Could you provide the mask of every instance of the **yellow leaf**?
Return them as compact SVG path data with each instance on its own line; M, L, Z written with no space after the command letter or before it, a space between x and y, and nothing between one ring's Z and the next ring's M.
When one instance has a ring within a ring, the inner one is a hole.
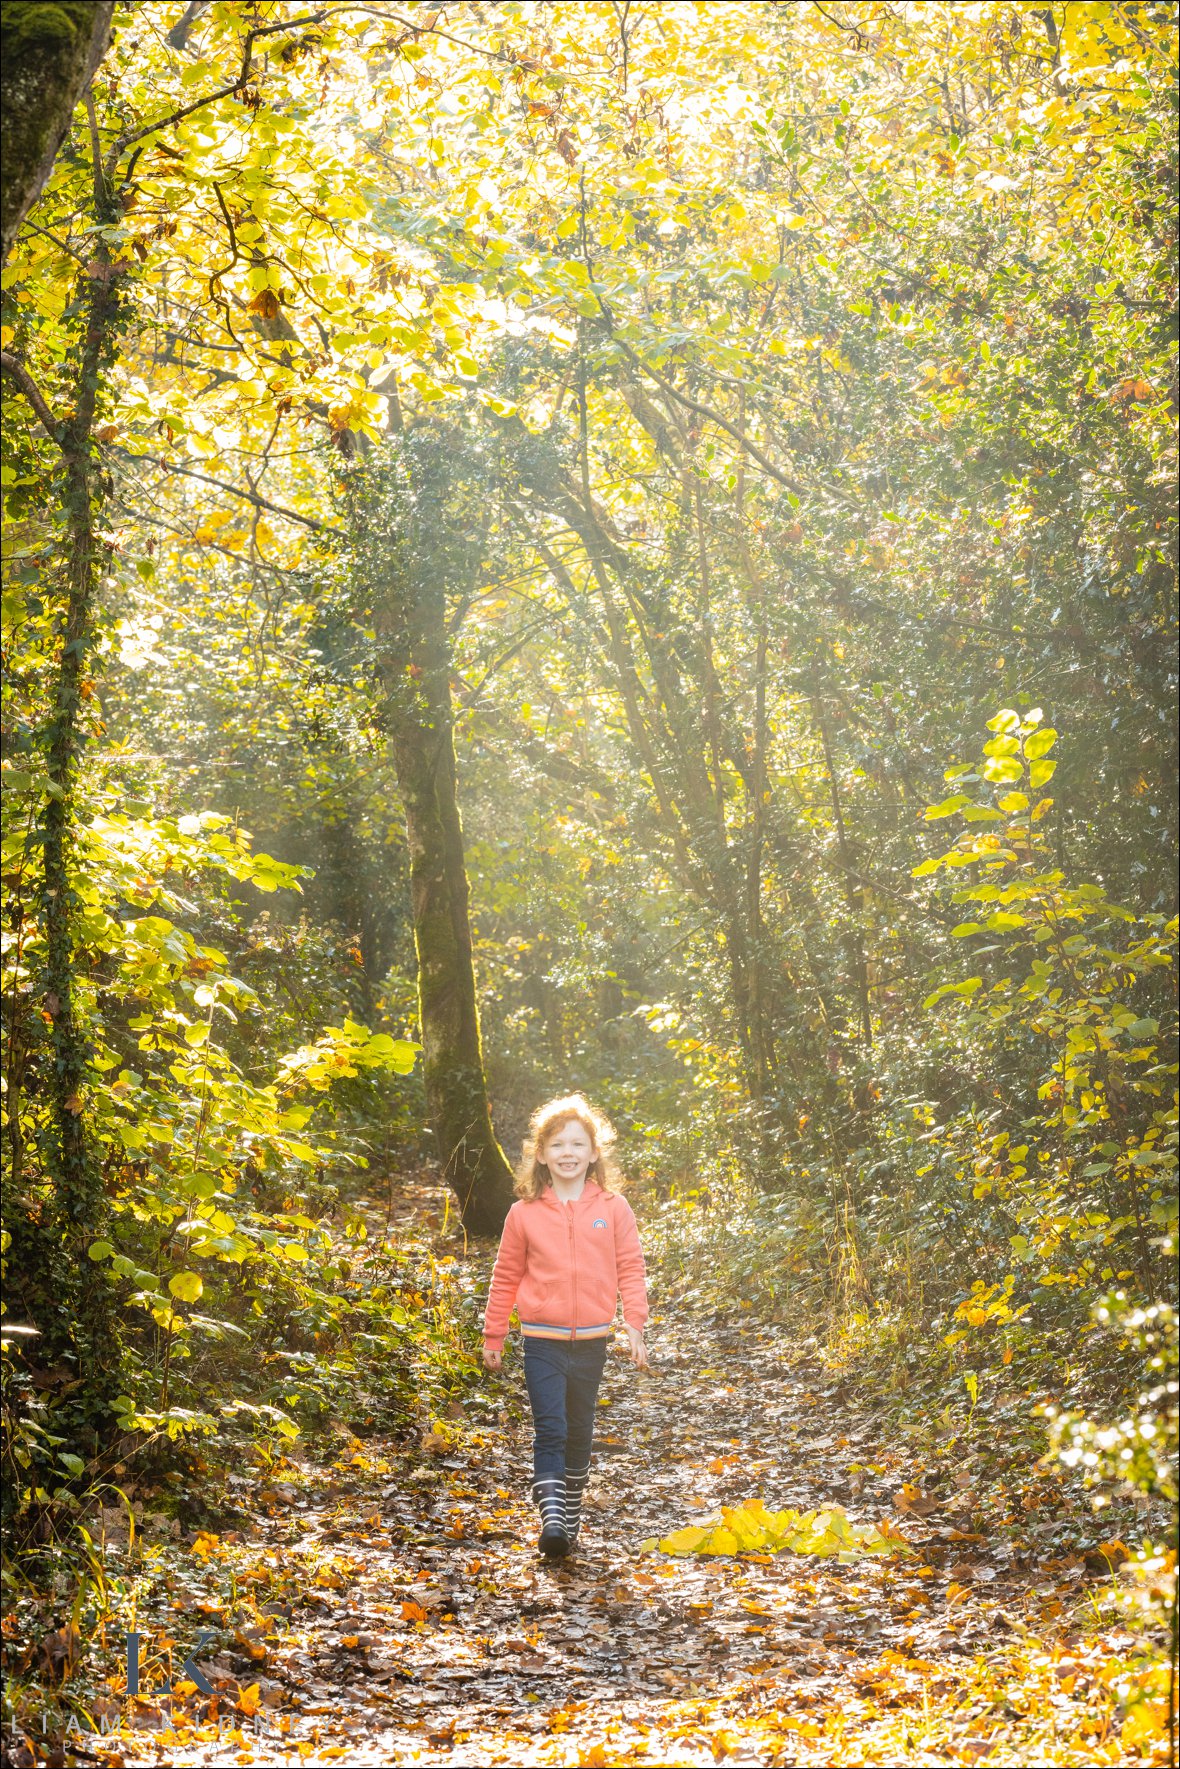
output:
M1140 1701L1132 1707L1122 1727L1120 1738L1123 1745L1135 1745L1151 1737L1162 1738L1166 1730L1168 1721L1168 1705L1166 1701Z
M260 1709L262 1699L261 1690L259 1683L254 1683L241 1690L236 1705L244 1714L253 1715Z
M728 1529L720 1525L709 1533L698 1551L702 1553L722 1555L733 1555L740 1551L736 1536Z
M660 1540L658 1545L661 1552L674 1555L691 1554L699 1551L709 1532L705 1529L688 1527Z

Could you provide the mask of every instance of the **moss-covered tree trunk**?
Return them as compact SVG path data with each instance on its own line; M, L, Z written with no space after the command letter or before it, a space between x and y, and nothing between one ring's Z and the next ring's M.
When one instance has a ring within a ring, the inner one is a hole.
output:
M411 667L421 674L403 676L390 694L390 729L396 770L405 809L427 1103L446 1178L457 1196L465 1226L474 1233L498 1233L511 1200L511 1171L493 1132L483 1069L451 715L449 673L441 606L431 611L428 603L442 599L425 590L414 613L418 629Z
M437 450L437 439L414 455L412 445L398 441L359 468L351 488L352 534L378 646L377 662L384 690L385 720L405 812L427 1106L444 1176L457 1197L464 1225L472 1233L498 1233L512 1200L512 1171L493 1131L483 1066L453 732L450 649L446 627L448 593L473 567L472 526L455 506L460 497L458 461Z
M121 1347L114 1297L106 1271L87 1257L89 1247L100 1236L110 1210L102 1176L87 1134L86 1095L93 1082L88 1029L78 1001L76 782L86 734L83 712L95 635L95 597L108 544L101 535L107 489L94 448L94 434L121 322L118 267L101 232L96 230L93 259L80 279L72 310L76 329L70 359L74 408L57 418L20 359L3 352L4 378L27 399L59 450L61 575L50 584L61 591L58 659L44 741L49 788L40 820L43 863L39 906L45 935L43 1013L51 1028L52 1065L47 1082L55 1134L47 1152L51 1184L49 1207L27 1224L17 1292L30 1300L40 1335L39 1353L72 1364L78 1375L69 1409L79 1429L78 1446L94 1449L110 1420L109 1403L122 1385ZM112 227L118 213L96 166L94 215L99 227Z
M58 0L52 4L7 0L0 10L0 117L2 260L6 261L22 221L46 184L78 100L85 91L109 43L114 7L113 0Z

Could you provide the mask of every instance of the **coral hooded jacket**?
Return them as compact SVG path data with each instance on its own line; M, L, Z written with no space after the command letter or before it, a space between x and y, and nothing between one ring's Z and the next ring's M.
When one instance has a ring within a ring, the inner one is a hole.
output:
M549 1186L539 1198L515 1201L506 1219L491 1280L485 1313L484 1342L492 1350L503 1346L514 1302L524 1336L569 1340L608 1336L613 1330L618 1297L622 1293L625 1324L641 1330L648 1316L644 1260L634 1214L624 1198L587 1180L580 1198L570 1203L561 1203Z

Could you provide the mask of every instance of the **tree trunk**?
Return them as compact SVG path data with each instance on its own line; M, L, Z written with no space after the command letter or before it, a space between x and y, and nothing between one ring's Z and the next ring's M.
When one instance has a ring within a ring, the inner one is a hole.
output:
M871 1050L873 1041L871 1006L862 926L863 894L856 878L854 860L848 839L827 723L821 699L817 693L813 699L813 715L819 732L832 802L840 863L849 915L848 940L860 1019L860 1037L866 1051Z
M411 613L410 668L392 688L390 726L395 766L406 815L426 1097L445 1177L458 1199L465 1227L476 1233L498 1233L512 1199L512 1172L492 1128L483 1070L457 782L442 594L423 588Z
M55 4L7 2L0 13L3 65L0 75L0 146L4 171L0 183L0 219L2 223L2 261L6 261L23 219L47 183L76 104L91 80L109 43L114 7L113 0L60 0Z
M55 1132L48 1160L53 1193L42 1231L30 1243L45 1269L22 1271L22 1288L53 1300L44 1313L39 1353L44 1357L64 1356L75 1364L82 1380L69 1406L96 1440L110 1399L120 1385L121 1357L117 1315L106 1269L87 1258L88 1248L100 1235L109 1211L102 1176L86 1138L86 1089L90 1080L88 1036L76 1003L76 897L73 886L75 827L74 792L84 733L80 709L89 691L87 676L103 544L96 517L107 494L92 449L103 378L109 368L119 322L118 272L101 231L96 230L93 262L85 271L74 306L80 333L70 355L75 409L58 420L19 359L4 351L3 371L18 387L61 452L62 608L58 665L45 737L49 787L39 823L43 864L39 905L45 933L43 1012L51 1028L52 1061L47 1092ZM95 167L95 215L101 229L116 218L99 167Z
M87 1142L84 1105L89 1069L89 1042L75 1003L75 915L78 904L70 881L75 833L74 786L84 738L80 718L94 629L94 599L102 563L95 515L104 495L91 449L101 383L113 350L119 311L117 281L105 242L96 241L94 273L85 281L86 321L78 355L77 405L61 429L65 470L64 509L67 536L66 603L48 746L50 789L43 816L47 1010L51 1014L54 1061L52 1096L57 1135L55 1210L62 1254L76 1295L73 1340L91 1418L96 1427L118 1382L121 1364L117 1321L107 1271L86 1257L89 1245L100 1235L109 1211L101 1173ZM98 204L101 220L110 224L105 202Z
M455 758L446 613L448 584L471 550L470 528L462 530L463 513L449 508L462 486L459 456L411 458L409 445L398 443L385 460L372 455L354 479L352 497L354 546L379 645L378 663L385 691L385 715L406 823L427 1107L446 1181L456 1195L465 1228L474 1233L498 1234L512 1199L512 1169L493 1132L483 1065Z

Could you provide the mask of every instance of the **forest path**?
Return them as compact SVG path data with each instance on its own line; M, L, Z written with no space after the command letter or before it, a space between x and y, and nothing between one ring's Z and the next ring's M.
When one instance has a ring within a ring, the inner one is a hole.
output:
M504 1398L490 1425L474 1423L474 1404L410 1447L379 1437L348 1441L331 1467L289 1458L263 1482L255 1472L238 1476L245 1528L195 1539L193 1594L176 1593L178 1644L216 1607L196 1597L215 1572L238 1593L235 1648L203 1663L217 1693L142 1703L137 1737L121 1737L116 1761L196 1763L714 1764L1089 1763L1146 1761L1121 1723L1109 1665L1127 1657L1129 1634L1082 1634L1075 1615L1093 1569L1046 1525L1046 1549L1031 1557L986 1527L968 1470L936 1476L904 1517L893 1501L912 1503L923 1473L906 1447L881 1444L879 1426L841 1401L774 1328L655 1318L653 1374L637 1373L619 1350L608 1359L597 1451L577 1561L555 1569L538 1560L536 1515L526 1498L530 1438L518 1353L490 1388ZM915 1552L848 1563L794 1556L670 1559L640 1544L758 1494L772 1507L843 1503L852 1521L900 1520Z

